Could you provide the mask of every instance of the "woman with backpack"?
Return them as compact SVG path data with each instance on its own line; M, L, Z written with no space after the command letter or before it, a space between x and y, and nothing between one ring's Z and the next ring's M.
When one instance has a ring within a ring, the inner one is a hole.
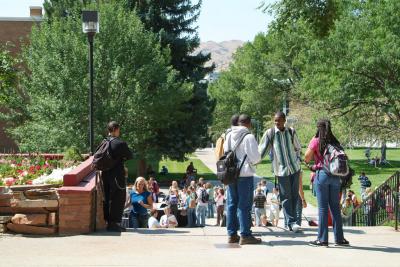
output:
M331 155L332 153L344 155L343 148L332 132L331 128L331 124L329 120L319 120L317 124L317 130L316 134L311 140L305 155L305 162L310 168L316 172L315 182L318 204L319 213L318 236L316 240L310 242L310 245L315 246L328 246L328 213L330 208L333 217L335 244L338 246L348 246L349 242L344 238L340 204L340 196L341 180L337 173L333 174L332 167L334 162L329 162L328 158L332 159ZM315 165L311 166L309 164L312 159ZM348 169L347 162L343 162L346 168ZM343 171L339 168L338 171ZM341 165L338 167L344 167Z

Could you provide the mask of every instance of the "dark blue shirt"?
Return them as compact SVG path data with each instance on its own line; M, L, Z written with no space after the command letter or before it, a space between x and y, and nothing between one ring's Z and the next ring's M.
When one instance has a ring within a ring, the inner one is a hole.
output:
M150 192L146 191L145 191L140 194L133 190L130 196L131 198L131 202L133 207L132 212L136 214L143 214L141 215L147 214L147 209L138 203L142 201L143 201L144 204L149 204L147 199L151 194Z

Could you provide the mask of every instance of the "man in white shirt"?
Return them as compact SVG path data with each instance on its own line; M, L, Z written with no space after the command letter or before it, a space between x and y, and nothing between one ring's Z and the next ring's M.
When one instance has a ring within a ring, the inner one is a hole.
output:
M239 126L233 126L231 131L227 134L224 144L224 152L230 151L235 147L236 143L241 142L236 149L235 153L238 160L238 166L242 166L238 180L236 183L228 185L227 204L227 231L229 236L228 243L240 243L241 245L250 244L257 244L261 243L261 239L253 237L251 230L251 212L253 199L254 183L255 165L261 161L261 156L258 150L258 144L253 134L250 133L251 123L251 119L248 115L242 114L239 118ZM240 237L238 236L237 231L240 230Z

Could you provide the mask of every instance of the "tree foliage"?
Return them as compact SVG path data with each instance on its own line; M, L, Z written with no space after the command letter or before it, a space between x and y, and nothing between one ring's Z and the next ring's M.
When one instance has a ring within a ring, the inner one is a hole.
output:
M228 126L228 117L236 112L248 112L253 116L267 118L265 126L269 127L268 115L281 105L283 96L277 93L279 86L270 81L283 81L280 91L288 95L291 105L301 109L291 113L296 126L308 129L300 135L306 137L312 135L315 120L322 116L332 119L337 134L344 143L354 143L368 141L398 140L400 136L400 118L399 114L400 86L398 78L400 52L399 47L399 18L396 14L400 11L400 3L396 1L371 1L297 0L291 1L281 0L268 7L275 15L275 19L268 31L254 40L237 53L231 66L212 87L212 92L217 102L216 113L216 122L213 129L221 130ZM310 123L313 127L305 127L305 123ZM304 120L306 113L311 119ZM260 51L253 47L264 47Z
M173 119L170 128L158 129L158 147L160 154L167 155L171 158L182 160L187 153L193 152L199 147L206 146L208 139L208 127L211 123L214 105L207 92L208 84L203 80L206 75L213 70L213 67L204 67L205 63L210 59L210 55L205 55L201 53L194 54L195 49L199 46L200 41L197 35L197 28L193 25L200 15L201 0L194 4L189 0L152 1L148 0L122 0L118 1L112 0L96 1L46 0L45 5L46 12L51 18L67 16L83 9L86 5L99 6L111 2L124 7L125 10L136 13L140 18L146 29L156 34L161 50L168 48L170 52L170 63L178 72L177 77L183 83L192 83L192 97L186 102L181 111L187 115L183 118Z
M384 138L396 139L400 133L399 125L400 121L400 83L398 76L400 69L399 59L400 55L400 33L398 27L400 21L396 12L400 11L400 3L396 1L354 1L336 24L335 30L325 39L315 41L309 50L303 52L304 69L305 76L302 82L302 88L310 97L321 104L334 115L341 116L354 131Z
M14 126L23 122L27 115L26 112L25 103L26 97L23 91L18 86L19 77L18 76L20 71L18 65L19 67L19 59L16 57L11 55L9 51L7 46L0 48L0 120L6 122L8 126Z
M339 18L344 1L336 0L281 0L269 5L264 2L261 6L264 11L269 11L275 15L275 19L272 24L272 28L276 30L283 30L296 24L305 22L309 25L316 37L324 37L329 34L330 30L334 28L335 21Z
M123 136L138 153L140 157L159 156L158 145L159 133L173 126L175 120L186 119L187 115L182 111L184 103L191 98L191 84L178 81L177 73L169 65L170 59L168 49L161 49L156 37L145 29L139 19L134 13L125 11L117 4L104 4L99 7L101 33L96 35L94 60L95 72L95 138L98 143L104 135L104 129L107 122L112 119L121 122ZM27 108L31 116L30 120L13 131L22 150L30 150L51 152L75 145L81 150L88 150L88 68L86 36L81 32L81 21L79 12L64 17L60 17L33 29L31 36L31 43L23 55L29 71L23 84L30 98L30 103Z
M184 155L206 145L208 140L208 127L212 121L212 113L214 105L207 92L208 84L204 79L206 75L212 71L214 67L205 67L204 64L210 60L210 55L201 53L194 54L195 49L199 46L200 41L197 35L197 29L194 25L200 14L202 1L181 0L158 1L144 0L123 0L124 4L128 9L133 10L138 14L147 29L155 33L159 39L162 47L168 47L171 52L171 64L179 73L179 77L181 81L190 81L193 85L193 97L187 102L183 111L188 115L187 119L176 121L176 127L169 129L161 135L164 137L160 139L160 150L168 149L171 158L176 159L183 159ZM170 148L162 144L176 144L175 148Z

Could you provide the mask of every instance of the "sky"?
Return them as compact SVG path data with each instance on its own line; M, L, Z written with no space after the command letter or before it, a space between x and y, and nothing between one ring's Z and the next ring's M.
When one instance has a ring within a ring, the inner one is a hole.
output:
M270 15L264 13L257 8L263 0L203 0L203 3L200 17L198 21L198 31L201 42L212 41L220 42L223 41L234 40L251 41L257 33L266 31L268 24L272 19ZM41 6L44 0L0 0L0 17L29 17L29 6ZM265 0L270 3L276 0Z

